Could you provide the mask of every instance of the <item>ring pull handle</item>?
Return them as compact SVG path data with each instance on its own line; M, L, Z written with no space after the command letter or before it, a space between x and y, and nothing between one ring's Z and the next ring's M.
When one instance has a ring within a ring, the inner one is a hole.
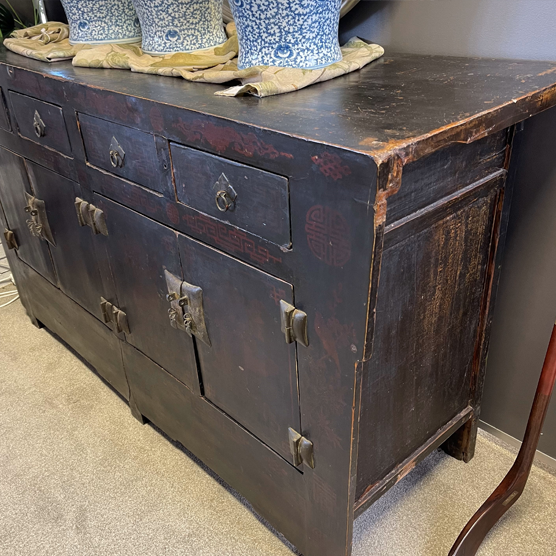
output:
M215 199L216 205L219 211L223 212L227 211L233 207L235 203L235 199L231 196L229 192L224 190L220 190L215 194Z
M117 168L121 168L124 166L125 152L115 137L113 137L110 146L109 156L112 167Z
M215 192L215 201L217 209L222 212L226 212L229 210L234 210L237 197L237 193L231 185L227 177L222 173L219 178L213 186L212 190Z
M33 125L34 131L37 137L40 138L44 137L46 134L46 126L43 121L38 111L36 110L34 114Z

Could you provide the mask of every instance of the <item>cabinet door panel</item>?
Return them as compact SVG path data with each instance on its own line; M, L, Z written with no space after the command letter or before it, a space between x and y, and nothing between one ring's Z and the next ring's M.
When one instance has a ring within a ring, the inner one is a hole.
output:
M93 233L90 227L80 227L75 207L75 199L82 196L80 186L76 183L34 163L28 161L27 165L32 186L36 196L44 201L48 219L56 244L49 247L58 278L59 284L62 291L98 318L102 318L100 307L100 297L104 295L93 243Z
M19 246L17 252L20 258L43 276L55 284L56 278L47 242L32 235L27 223L29 216L25 209L28 203L26 193L33 194L29 181L24 159L8 150L0 147L0 192L7 222L10 229L14 233Z
M116 287L118 307L126 313L130 330L126 337L129 342L160 365L196 393L200 391L197 367L192 339L183 331L172 328L169 320L165 270L178 277L182 277L176 233L168 228L99 195L95 195L93 204L105 212L109 236L105 240Z
M197 348L206 397L260 439L291 462L288 438L288 426L298 430L300 421L295 343L287 344L280 323L280 298L293 305L293 289L291 285L180 234L179 238L180 252L185 281L202 288L205 319L211 346L197 340Z

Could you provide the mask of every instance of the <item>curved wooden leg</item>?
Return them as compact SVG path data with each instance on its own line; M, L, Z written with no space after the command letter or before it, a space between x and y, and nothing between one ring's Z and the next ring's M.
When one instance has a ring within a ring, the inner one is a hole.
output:
M463 530L450 551L449 556L474 556L488 533L497 522L520 497L528 480L552 393L556 379L556 324L551 338L527 427L523 443L515 463L503 481L468 523Z

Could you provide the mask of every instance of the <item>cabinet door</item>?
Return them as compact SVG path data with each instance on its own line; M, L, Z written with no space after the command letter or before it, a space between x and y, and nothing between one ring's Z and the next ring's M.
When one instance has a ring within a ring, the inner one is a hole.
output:
M105 242L109 255L117 293L119 308L126 313L129 327L126 337L130 343L160 365L196 393L200 391L198 374L193 341L185 332L172 328L168 312L170 306L166 297L168 293L165 270L181 280L182 276L176 232L105 198L95 194L94 205L105 212L108 235Z
M29 203L26 195L34 195L30 184L24 159L8 150L0 147L0 194L8 226L15 235L18 246L17 252L19 257L36 271L53 283L57 283L47 241L32 234L29 224L31 217L25 210Z
M296 343L287 343L281 328L280 299L293 305L293 287L289 284L189 238L179 234L180 253L186 282L202 288L205 321L210 343L196 341L205 395L213 403L285 458L291 461L288 434L289 426L300 431L300 418L296 364Z
M49 247L61 290L80 305L98 318L102 318L100 306L100 299L104 294L93 243L94 235L90 227L80 225L75 206L76 197L82 197L80 185L38 165L27 161L27 166L33 191L37 197L44 201L46 213L55 242Z

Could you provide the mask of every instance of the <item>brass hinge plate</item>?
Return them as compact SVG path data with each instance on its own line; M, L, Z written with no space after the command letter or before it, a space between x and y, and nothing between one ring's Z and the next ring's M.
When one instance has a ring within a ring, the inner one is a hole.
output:
M164 272L168 291L167 300L170 304L169 312L170 323L172 327L186 332L191 336L193 335L210 347L211 344L206 325L203 304L203 291L200 287L187 283L166 270Z
M130 331L126 313L102 297L101 298L101 308L104 322L107 324L113 324L117 333L122 333L120 332L130 333Z
M6 245L9 250L16 249L18 249L18 243L16 238L14 232L8 229L5 229L4 234L5 242L6 240Z
M87 226L91 228L95 234L101 234L108 237L108 231L106 223L106 218L104 212L93 205L76 196L75 204L78 220L80 226Z
M286 343L298 342L307 347L309 346L307 315L306 313L297 309L292 305L283 300L280 300L281 325L281 329L285 336Z
M304 464L313 469L315 468L314 453L314 444L293 429L289 427L289 436L290 450L293 458L293 462L296 467L298 467Z

